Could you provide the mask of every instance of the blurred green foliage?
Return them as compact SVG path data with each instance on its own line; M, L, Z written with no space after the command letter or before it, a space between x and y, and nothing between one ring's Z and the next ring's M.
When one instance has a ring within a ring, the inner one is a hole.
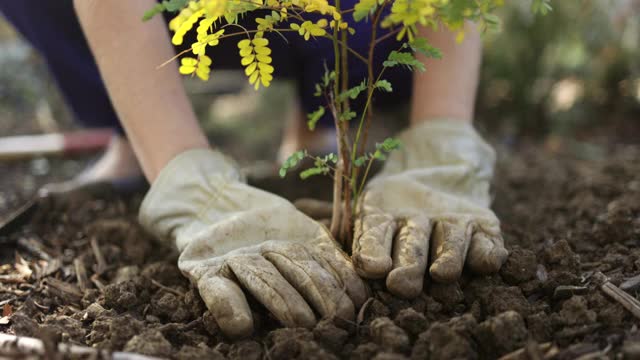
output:
M518 135L569 134L598 126L611 121L638 121L640 93L640 52L639 46L640 26L640 4L634 0L553 0L553 10L545 15L532 15L529 1L508 1L501 10L502 30L485 35L484 58L478 100L477 113L483 123L494 130L497 128Z

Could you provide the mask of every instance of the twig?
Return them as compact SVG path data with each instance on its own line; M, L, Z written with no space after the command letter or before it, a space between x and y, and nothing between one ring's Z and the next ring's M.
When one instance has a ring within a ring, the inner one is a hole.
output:
M510 353L506 354L499 358L499 360L507 360L526 359L525 355L528 351L527 346L529 345L525 345L525 347L521 348ZM548 342L537 345L537 351L543 354L544 358L548 358L551 352L558 352L551 342Z
M370 304L373 302L374 298L370 296L370 298L366 300L364 304L361 307L358 313L356 320L356 324L359 328L360 324L364 321L364 315Z
M54 354L46 354L45 345L43 341L37 338L25 337L19 337L14 335L4 334L0 334L0 351L4 357L5 354L10 358L21 358L25 355L33 355L34 353L40 355L45 355L53 357ZM55 350L60 354L72 355L73 358L85 357L90 358L109 358L123 360L159 360L159 358L142 355L126 352L115 352L110 354L109 351L71 344L60 343Z
M635 316L640 319L640 302L636 299L610 282L608 281L601 285L601 289L608 295L620 304Z
M149 279L153 285L154 285L163 290L174 294L175 295L182 297L183 297L186 295L179 291L166 286L153 279Z
M74 266L78 285L81 290L84 291L88 288L88 285L89 281L87 275L86 268L83 261L79 258L75 258L77 259L74 259Z
M90 241L90 244L93 252L96 259L97 268L96 270L96 274L100 275L101 274L106 270L107 266L105 259L98 245L96 237L92 237Z
M98 274L93 274L90 279L93 284L101 291L105 288L105 285L100 281L99 276Z

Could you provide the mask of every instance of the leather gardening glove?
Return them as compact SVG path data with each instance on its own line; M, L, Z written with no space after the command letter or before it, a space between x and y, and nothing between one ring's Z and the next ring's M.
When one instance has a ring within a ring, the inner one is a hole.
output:
M333 315L349 319L355 318L355 308L361 306L367 296L365 285L355 271L350 260L333 239L326 228L300 212L287 200L244 184L237 169L221 153L211 150L198 149L185 152L177 156L163 169L141 205L140 222L158 237L174 241L180 253L178 267L197 287L205 303L226 335L236 337L249 335L253 329L252 315L244 291L248 292L267 308L283 325L291 327L312 327L316 321L315 311L324 317Z
M495 152L477 133L470 124L454 120L432 120L413 127L400 134L401 148L390 155L382 171L369 182L361 198L356 224L352 258L359 274L367 278L386 278L387 289L394 294L406 298L416 297L422 291L424 276L428 263L430 276L437 282L454 282L460 277L465 261L474 272L489 273L498 271L508 255L501 236L499 220L490 209L489 187L495 161Z

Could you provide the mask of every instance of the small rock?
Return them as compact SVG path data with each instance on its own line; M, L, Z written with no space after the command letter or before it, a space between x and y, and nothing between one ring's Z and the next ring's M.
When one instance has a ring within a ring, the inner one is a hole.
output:
M90 320L90 321L94 320L104 313L106 310L98 303L92 303L85 309L85 313L83 317L83 320Z
M579 256L574 253L567 241L563 239L545 248L543 253L544 255L544 260L549 264L554 264L570 271L574 271L579 268L580 263Z
M437 322L431 325L428 330L420 334L412 350L411 359L419 360L424 359L437 360L460 359L477 359L478 355L470 338L459 333L446 323Z
M142 276L146 277L146 278L155 280L165 286L171 287L180 286L184 286L189 283L175 264L166 262L156 262L148 265L142 270Z
M432 297L440 303L447 309L453 309L457 304L461 303L464 299L464 294L461 289L458 283L454 283L446 284L436 283L432 283L429 292Z
M231 360L261 360L263 352L262 347L258 342L250 340L245 340L231 345L228 352L227 357Z
M495 315L510 310L514 310L524 316L526 316L530 311L530 307L529 303L522 293L521 289L518 287L514 287L496 286L480 295L480 301L484 310L486 315Z
M403 329L411 336L417 336L426 330L428 326L428 322L426 318L423 314L416 311L412 308L408 308L400 311L394 320L395 324Z
M397 353L381 352L376 355L372 360L406 360L409 358L405 356Z
M409 346L409 339L406 332L387 317L381 317L373 320L369 327L369 332L374 341L383 348L401 352L408 350Z
M526 323L532 337L537 341L542 343L547 341L551 339L552 331L551 320L548 315L544 312L538 312L538 313L530 315L526 317Z
M171 353L172 347L168 340L167 341L160 332L156 330L148 330L140 334L135 336L127 342L124 348L124 351L137 353L152 356L161 356L165 357Z
M561 323L567 326L593 324L597 319L597 314L588 308L588 304L585 298L581 296L574 296L563 303L561 311L557 314Z
M352 351L350 359L354 360L369 360L373 358L379 351L379 346L374 343L368 342L370 343L360 344Z
M113 281L116 284L132 280L137 276L139 275L140 271L139 267L136 265L132 265L130 266L125 266L118 269Z
M516 285L532 279L536 276L537 266L537 260L534 252L525 249L515 248L510 251L509 256L499 272L504 280L504 281L512 285Z
M348 332L334 325L331 319L323 319L317 324L313 330L313 334L315 341L321 344L330 350L335 353L339 353L349 336Z
M197 347L195 346L183 346L178 352L175 356L176 359L181 360L202 359L221 360L225 359L224 355L217 351L210 348L201 342Z
M517 349L523 346L526 342L528 334L524 321L521 315L514 311L507 311L488 319L478 325L476 332L476 336L479 345L485 354L492 356L499 356Z

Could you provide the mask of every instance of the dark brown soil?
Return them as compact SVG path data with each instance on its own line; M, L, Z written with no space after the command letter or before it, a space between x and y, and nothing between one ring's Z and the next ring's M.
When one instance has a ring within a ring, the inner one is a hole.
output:
M176 253L155 242L136 225L136 208L141 196L125 199L113 194L75 197L41 210L28 225L4 239L3 253L19 254L18 269L12 263L0 266L0 301L10 305L9 325L0 325L0 332L39 337L115 350L121 350L178 359L204 358L219 359L337 359L419 359L494 358L524 348L521 358L542 359L541 344L552 342L551 358L640 356L638 319L601 291L591 275L602 271L616 286L640 272L640 148L631 146L608 149L608 156L600 160L580 160L566 155L552 154L538 147L524 148L501 160L496 178L495 208L502 221L506 243L512 254L499 274L482 278L465 273L459 284L430 284L418 299L403 301L388 294L380 282L370 283L375 297L367 303L356 323L325 318L313 329L281 329L266 312L256 307L257 330L253 338L234 342L224 338L196 292L176 268ZM637 296L640 281L622 286L633 296ZM21 279L27 265L33 273ZM322 188L306 187L307 194ZM16 248L5 245L21 241ZM277 184L269 179L261 184Z

